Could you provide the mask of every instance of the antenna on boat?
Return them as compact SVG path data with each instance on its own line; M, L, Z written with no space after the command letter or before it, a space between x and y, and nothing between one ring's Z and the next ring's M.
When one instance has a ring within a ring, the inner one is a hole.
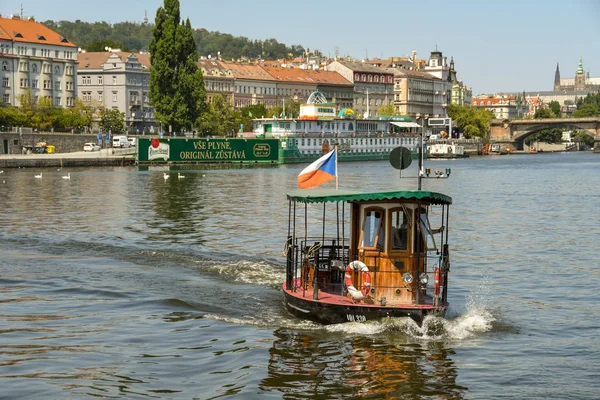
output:
M436 178L437 179L445 179L449 177L451 173L451 169L446 167L445 171L435 170L432 175L430 167L423 169L423 120L421 123L421 131L419 137L418 160L418 169L417 174L418 186L418 190L421 190L422 184L422 179ZM412 162L412 153L407 147L396 147L390 152L389 161L393 168L400 170L400 177L402 179L401 170L408 168Z

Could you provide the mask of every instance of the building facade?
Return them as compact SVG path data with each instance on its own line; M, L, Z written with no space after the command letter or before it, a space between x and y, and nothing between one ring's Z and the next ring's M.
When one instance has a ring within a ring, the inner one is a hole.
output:
M335 60L327 66L327 71L333 71L338 73L354 85L354 90L353 109L357 114L365 117L374 116L382 106L393 104L394 100L394 75L385 69L366 63L341 60Z
M14 106L21 106L20 100L21 96L30 96L33 103L37 102L42 98L50 99L55 107L74 107L77 91L76 70L77 46L32 18L22 19L17 15L11 18L0 18L0 78L2 82L0 89L0 99L2 103Z
M561 78L558 62L557 64L554 81L554 91L567 91L574 92L572 91L596 92L600 90L600 77L589 77L589 71L587 74L583 67L582 59L580 58L577 70L574 78Z
M224 95L230 105L234 106L235 81L233 73L231 70L225 68L218 60L208 59L201 59L196 63L203 73L203 79L207 97L207 102L210 102L215 95Z
M338 111L343 108L352 108L354 91L352 83L337 73L329 71L307 69L275 67L264 66L265 71L277 80L278 105L289 99L302 103L305 103L313 92L317 91L323 94L328 102L335 103L338 109Z
M276 79L269 75L261 66L253 64L243 64L231 62L220 61L221 66L225 69L231 71L234 78L234 108L238 109L242 107L259 104L264 104L267 108L272 107L277 105L277 83Z
M453 81L456 81L456 73L454 69L454 63L452 60L449 66L447 62L447 58L443 56L442 52L437 50L432 51L427 63L423 68L423 71L430 74L438 79L435 83L433 102L433 114L443 116L447 116L447 106L451 103L452 95L452 89Z
M415 118L419 115L435 117L441 117L446 115L434 114L434 100L436 88L439 92L439 87L435 84L441 80L425 72L394 68L388 68L387 71L394 74L394 112L399 115L405 115Z
M485 95L477 96L472 98L472 106L478 108L482 108L493 112L496 119L514 119L523 118L529 116L529 106L527 102L527 99L520 94L501 94L497 95Z
M149 102L150 58L149 54L124 52L117 50L107 52L82 52L77 55L78 67L78 97L85 103L95 105L107 109L116 109L125 114L125 123L128 133L154 133L159 131L155 118L154 111Z

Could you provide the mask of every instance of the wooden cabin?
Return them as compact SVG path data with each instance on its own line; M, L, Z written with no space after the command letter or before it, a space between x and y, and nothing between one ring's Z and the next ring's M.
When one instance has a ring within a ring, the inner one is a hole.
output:
M426 191L404 191L361 193L319 189L297 191L288 195L290 221L288 232L286 280L284 290L292 296L317 302L390 308L413 308L441 307L445 310L447 304L445 288L449 266L448 239L448 212L452 199L444 194ZM368 273L350 268L349 263L360 260L368 269ZM348 289L350 283L365 295L360 300L350 295Z

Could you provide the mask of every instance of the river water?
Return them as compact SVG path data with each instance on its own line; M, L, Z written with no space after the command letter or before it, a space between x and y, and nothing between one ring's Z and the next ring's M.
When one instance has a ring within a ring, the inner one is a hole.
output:
M33 177L42 170L6 170L0 176L0 398L142 398L177 399L252 398L325 399L371 398L528 399L594 399L600 397L600 265L598 253L600 155L585 153L503 156L427 162L431 169L453 168L450 180L425 180L422 188L447 193L455 200L450 213L451 272L449 286L450 310L446 320L431 320L421 329L405 319L323 326L295 319L285 312L280 284L284 279L283 248L287 217L286 191L295 189L295 178L304 165L205 168L185 169L185 179L178 179L173 169L168 180L162 178L167 167L45 170L41 180ZM386 190L415 188L414 179L400 179L387 162L340 163L340 188ZM403 176L416 175L414 165ZM60 178L70 171L71 180Z

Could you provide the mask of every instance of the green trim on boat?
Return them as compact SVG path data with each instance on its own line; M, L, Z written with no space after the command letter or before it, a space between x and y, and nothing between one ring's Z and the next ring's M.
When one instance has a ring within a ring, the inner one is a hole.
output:
M303 203L319 203L345 201L350 202L361 201L384 201L382 200L421 201L437 205L448 204L452 204L452 198L446 195L440 193L427 191L400 191L378 192L354 192L342 190L328 189L320 189L306 189L293 191L287 194L288 200Z

